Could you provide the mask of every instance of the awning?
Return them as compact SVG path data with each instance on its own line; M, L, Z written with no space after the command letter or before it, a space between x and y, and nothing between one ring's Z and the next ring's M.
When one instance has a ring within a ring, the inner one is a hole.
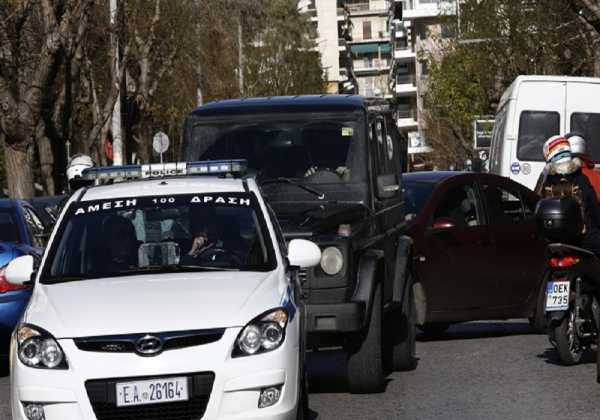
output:
M351 49L352 53L357 54L361 54L378 53L379 50L381 50L381 53L390 53L391 49L389 42L383 43L373 43L357 44L351 45Z

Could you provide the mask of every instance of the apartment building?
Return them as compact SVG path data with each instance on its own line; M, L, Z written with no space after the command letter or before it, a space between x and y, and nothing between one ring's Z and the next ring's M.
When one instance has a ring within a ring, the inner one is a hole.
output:
M325 70L329 93L353 93L386 98L392 103L396 111L397 126L409 140L409 154L425 153L431 150L427 146L427 129L423 121L423 104L422 97L427 85L427 67L424 61L419 60L419 51L434 51L436 45L433 39L454 36L445 22L446 18L457 13L457 0L299 0L298 8L308 14L313 25L312 35L321 54L322 65Z
M432 39L441 39L453 37L451 26L445 23L448 17L458 13L456 0L394 0L389 2L389 23L391 44L393 52L390 67L390 83L393 94L393 103L395 107L398 127L409 140L409 154L427 153L430 149L427 145L427 128L422 118L423 110L422 96L427 87L427 63L419 59L421 52L435 52L436 44Z
M322 59L322 65L325 70L329 93L355 93L367 96L393 98L389 82L392 54L388 15L390 0L300 0L299 9L309 15L314 28L312 32Z

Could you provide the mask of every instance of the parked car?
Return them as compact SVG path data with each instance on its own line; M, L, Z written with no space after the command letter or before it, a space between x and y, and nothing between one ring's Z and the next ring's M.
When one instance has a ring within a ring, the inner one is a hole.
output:
M240 162L156 164L150 168L136 165L89 169L91 179L144 178L81 189L74 193L63 210L45 257L35 275L31 301L13 336L10 371L12 416L13 420L42 419L49 420L156 419L160 420L246 418L301 420L309 418L305 370L305 313L300 294L297 270L318 264L322 255L316 244L300 238L285 245L254 180L236 176ZM31 283L33 257L23 256L12 261L5 271L8 281L17 285ZM193 172L209 176L190 176Z
M551 136L574 131L581 133L587 141L587 151L596 163L600 165L600 106L596 99L600 94L600 78L590 78L559 76L532 76L518 76L503 94L497 109L491 143L489 167L491 173L508 177L528 187L533 189L545 163L542 151L543 144Z
M543 292L544 278L546 274L545 241L538 235L533 211L539 197L517 182L496 175L459 172L417 172L403 175L408 223L407 233L413 240L417 322L425 332L440 333L452 323L475 320L527 317L539 328L544 323Z
M8 199L0 199L0 356L7 353L11 333L22 314L31 294L29 287L11 285L5 279L4 274L7 264L14 259L23 255L34 255L41 258L46 235L45 228L39 217L29 203L20 200Z
M400 177L406 163L406 141L401 139L387 101L352 95L326 95L240 99L213 102L194 110L186 120L184 160L246 159L281 226L286 239L307 238L321 246L323 256L319 266L301 272L304 295L307 301L307 318L308 342L311 349L338 347L345 350L348 362L347 379L350 392L363 393L380 391L384 386L386 369L408 370L416 368L413 285L411 275L411 239L401 234L405 223Z

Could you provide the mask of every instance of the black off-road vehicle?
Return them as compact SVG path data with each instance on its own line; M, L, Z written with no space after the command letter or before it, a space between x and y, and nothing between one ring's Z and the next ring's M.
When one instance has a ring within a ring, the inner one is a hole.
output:
M401 172L406 163L406 141L401 139L385 101L353 96L300 96L218 101L193 110L185 122L184 160L247 159L250 172L260 183L262 190L277 218L286 239L309 238L321 247L323 254L320 266L299 274L307 304L307 329L309 348L343 346L348 355L348 385L351 392L377 392L383 388L386 369L407 370L415 368L415 309L411 273L411 239L402 235L404 217Z

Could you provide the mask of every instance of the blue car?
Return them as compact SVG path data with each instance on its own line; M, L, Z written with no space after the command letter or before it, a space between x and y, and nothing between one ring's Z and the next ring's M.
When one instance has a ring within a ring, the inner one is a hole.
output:
M12 259L27 254L41 257L47 234L47 229L31 205L25 201L10 199L0 199L0 355L7 354L8 347L12 331L22 314L31 294L31 290L26 287L19 287L9 284L4 277L5 268Z

